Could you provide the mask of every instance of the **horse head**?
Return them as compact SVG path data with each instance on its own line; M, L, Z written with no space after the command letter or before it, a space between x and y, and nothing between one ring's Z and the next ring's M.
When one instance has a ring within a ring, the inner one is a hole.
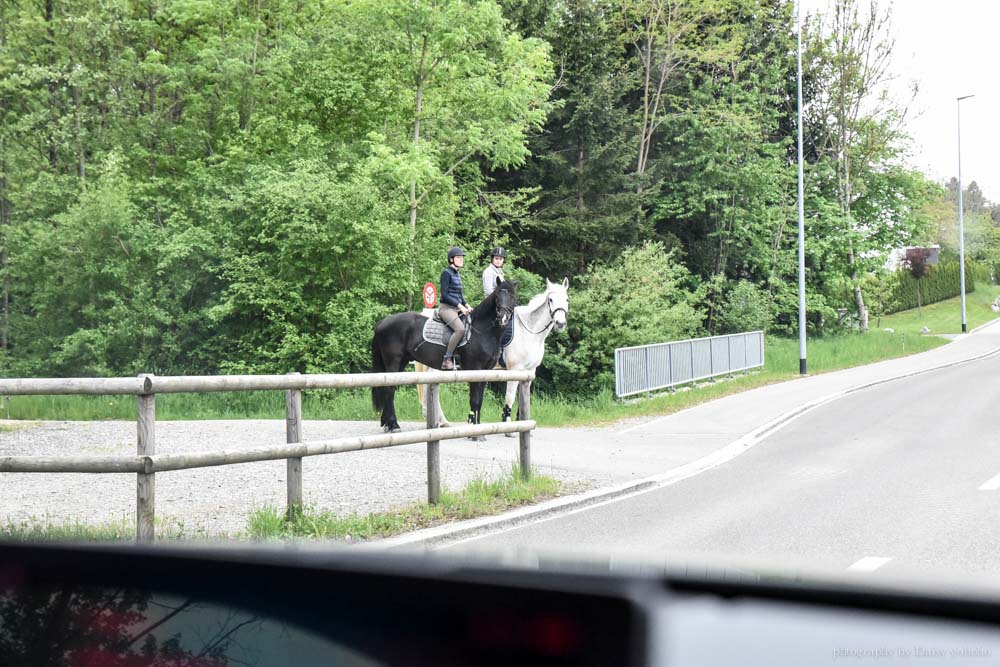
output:
M567 326L567 321L569 305L568 298L568 279L566 278L560 283L554 283L546 280L546 300L550 316L552 319L553 325L556 330L561 330Z
M497 286L493 294L495 297L495 304L496 322L501 327L505 327L512 316L516 306L517 290L517 283L513 281L501 281L498 277L497 282Z

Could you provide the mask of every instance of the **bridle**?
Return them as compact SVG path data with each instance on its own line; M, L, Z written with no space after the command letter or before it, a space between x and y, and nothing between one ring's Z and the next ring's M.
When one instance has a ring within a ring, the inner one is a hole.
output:
M560 307L553 309L551 299L546 295L546 304L548 308L550 319L548 324L538 331L531 330L526 324L520 314L515 311L515 314L520 322L522 327L528 332L534 335L542 334L549 330L555 323L555 314L562 311L568 319L568 312L566 308Z
M498 325L501 322L506 318L507 321L516 314L515 306L505 306L497 306L497 314L496 321ZM475 321L471 324L473 330L480 334L484 333L475 327Z

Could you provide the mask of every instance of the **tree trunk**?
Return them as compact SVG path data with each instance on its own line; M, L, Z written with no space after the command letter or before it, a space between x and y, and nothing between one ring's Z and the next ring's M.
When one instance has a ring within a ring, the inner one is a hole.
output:
M156 177L156 172L157 158L156 153L158 145L157 121L155 117L156 111L156 91L157 81L155 77L150 77L147 83L148 101L148 113L150 125L150 140L149 144L150 154L150 176ZM147 5L147 17L151 23L155 21L155 14L152 2ZM150 44L150 50L157 50L157 44L154 42Z
M6 149L5 139L0 136L0 279L2 283L0 287L0 339L0 349L7 351L9 347L9 292L6 273L8 255L7 250L7 241L10 218L10 205L7 197L8 187ZM0 2L0 47L7 47L5 5Z
M45 0L44 13L48 43L48 49L47 62L51 70L55 63L54 55L55 41L55 35L53 26L54 16L54 7L53 0ZM57 102L58 85L51 71L48 83L50 122L52 127L56 126ZM48 146L48 159L50 168L55 172L58 166L58 153L55 132L49 129Z
M71 93L74 106L74 133L77 146L77 175L81 182L85 182L86 178L86 161L84 143L81 127L81 111L80 92L79 87L75 85L71 87Z
M868 314L858 276L856 256L854 251L852 239L849 243L849 257L851 269L851 277L859 323L862 333L868 333L869 327ZM844 209L847 217L849 234L853 232L853 221L851 213L851 194L850 165L846 140L843 154L844 172Z
M869 330L869 323L868 314L860 284L856 263L856 258L853 247L853 240L849 244L849 263L851 267L851 279L853 287L854 299L861 331L866 334Z
M10 205L7 196L8 189L6 147L4 139L0 137L0 274L2 274L2 287L0 287L0 316L2 320L0 324L0 349L7 351L9 344L9 294L6 271L8 256L7 248L10 217Z
M413 293L416 283L415 271L416 251L416 232L418 201L416 191L416 182L415 177L410 183L409 210L410 214L409 225L409 256L408 260L409 278L405 302L407 311L413 309ZM416 77L415 113L414 118L414 130L413 139L414 149L418 149L420 137L420 127L425 79L424 67L426 62L427 46L427 38L424 36L420 61Z

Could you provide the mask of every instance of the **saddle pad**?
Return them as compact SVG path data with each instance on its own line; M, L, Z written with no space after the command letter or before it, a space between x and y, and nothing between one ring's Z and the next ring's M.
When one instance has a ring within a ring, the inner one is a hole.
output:
M434 317L429 318L425 324L422 333L424 341L446 347L453 331L440 319L435 311ZM466 329L465 334L460 342L458 347L462 347L469 341L472 331L471 322L466 319Z
M508 346L513 339L514 333L514 317L511 317L506 326L502 334L500 342L502 348Z

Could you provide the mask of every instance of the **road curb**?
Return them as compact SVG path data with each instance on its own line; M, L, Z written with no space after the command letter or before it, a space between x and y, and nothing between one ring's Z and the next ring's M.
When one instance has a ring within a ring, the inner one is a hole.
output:
M479 518L416 531L395 537L369 542L358 547L385 549L389 548L422 546L430 548L445 543L511 528L538 520L588 508L676 483L722 464L745 452L804 414L851 394L884 384L988 358L1000 353L999 346L983 354L889 377L857 385L813 400L788 411L742 436L735 441L699 459L659 474L609 487L604 487L579 494L558 498L497 515ZM998 321L994 320L972 330L976 331Z

